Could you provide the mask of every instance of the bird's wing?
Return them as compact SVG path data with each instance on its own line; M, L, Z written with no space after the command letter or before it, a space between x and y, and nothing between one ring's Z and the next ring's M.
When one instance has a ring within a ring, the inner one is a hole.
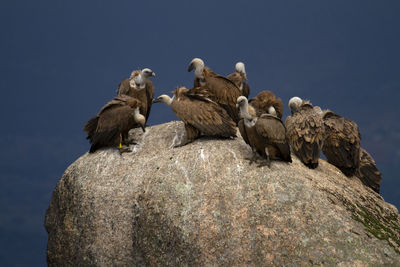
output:
M237 72L234 72L230 74L225 77L230 80L239 88L240 88L240 86L243 80L241 74Z
M359 164L360 136L357 125L353 122L331 112L324 114L325 138L323 147L323 151L329 162L338 167L349 168L353 169L358 168Z
M146 121L146 123L149 116L151 110L153 98L154 98L154 89L153 82L151 80L147 80L146 87L147 106L147 111L145 115Z
M172 104L172 108L175 113L184 123L192 125L194 127L204 134L212 136L222 136L227 137L236 135L236 129L235 124L226 112L226 111L213 101L202 101L195 98L184 96L179 96L179 100L175 99Z
M121 95L125 95L129 94L130 86L129 79L124 79L119 85L116 91L118 96Z
M238 123L238 127L241 135L244 141L245 141L249 146L250 144L247 134L243 119L241 119Z
M278 143L286 143L286 132L285 127L280 119L274 116L267 114L263 114L258 119L255 125L257 133L267 139L271 142Z
M141 103L138 99L131 97L127 95L120 95L115 97L105 105L102 107L98 114L99 115L100 115L106 111L114 108L119 107L126 106L128 103L128 101L135 103L135 107L137 107L141 105Z
M257 133L267 140L269 144L274 146L278 149L280 153L279 157L288 162L292 162L290 151L290 147L287 141L285 125L283 123L278 117L271 115L267 114L263 114L258 119L255 125Z
M381 172L377 169L376 164L374 160L367 151L362 148L360 148L360 164L357 176L358 176L361 181L367 186L373 189L374 191L379 193L380 188L380 184L382 180L382 177Z

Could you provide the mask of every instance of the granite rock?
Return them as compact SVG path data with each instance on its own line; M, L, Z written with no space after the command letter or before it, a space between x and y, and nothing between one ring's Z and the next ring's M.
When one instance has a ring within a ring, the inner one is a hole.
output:
M139 129L131 130L131 137L138 141L132 152L121 155L114 148L104 149L92 154L86 153L68 167L54 191L46 214L45 225L48 235L47 260L49 266L206 266L212 265L241 266L245 265L256 266L274 265L281 266L334 265L338 266L393 265L400 263L400 217L397 209L372 190L365 186L355 177L347 178L335 167L320 159L319 168L312 170L306 167L293 155L293 163L273 161L270 168L250 165L251 150L239 135L234 139L219 139L201 138L190 144L177 148L172 147L183 137L184 130L182 122L171 122L149 127L144 134Z

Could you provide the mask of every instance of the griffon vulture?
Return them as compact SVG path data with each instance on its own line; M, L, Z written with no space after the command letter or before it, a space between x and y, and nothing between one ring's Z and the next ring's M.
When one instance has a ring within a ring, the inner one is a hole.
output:
M247 77L244 63L240 62L237 62L235 66L235 72L232 73L227 76L227 78L233 82L240 90L242 95L248 98L250 91L249 85L248 85L247 81Z
M347 176L353 176L359 167L360 159L360 140L361 138L357 124L346 118L340 116L329 110L324 112L322 117L324 122L325 134L322 150L328 161L328 162L337 167Z
M377 168L375 162L368 152L362 148L360 148L360 164L359 168L357 172L357 176L363 183L365 185L369 187L375 191L375 192L379 193L380 188L380 184L382 179L380 171Z
M188 68L189 73L194 69L195 78L193 91L200 87L203 92L200 94L205 94L207 91L207 98L215 102L225 109L230 117L237 123L239 120L239 118L236 106L236 100L241 94L240 89L230 80L222 76L217 74L204 65L204 62L198 58L194 58L191 62Z
M266 165L270 166L270 159L278 159L289 162L292 162L290 154L290 148L288 142L287 142L285 126L279 118L270 114L263 114L259 117L255 115L255 110L248 105L248 99L241 95L237 100L237 104L240 110L240 117L242 118L239 122L239 129L242 136L246 143L249 144L253 151L253 157L250 162L254 161L258 153L266 159Z
M287 117L285 122L287 138L296 156L308 167L312 169L317 168L324 137L324 124L319 110L314 108L310 102L304 101L298 97L294 97L289 100L289 105L292 115Z
M152 101L154 97L154 87L152 81L148 78L156 75L152 70L146 68L142 70L136 70L132 72L130 78L122 81L119 85L117 92L117 96L123 95L127 95L133 97L137 99L141 102L140 112L147 120L149 116L152 105Z
M167 95L160 95L154 102L161 102L171 107L173 111L185 124L186 136L186 140L182 140L177 146L182 146L193 141L201 135L227 138L236 136L236 124L234 122L223 108L213 101L201 95L197 95L184 87L180 87L173 92L174 95L172 99Z
M259 116L264 113L269 113L270 106L274 108L277 114L273 114L271 115L275 115L281 119L283 114L283 104L281 99L276 97L271 91L262 91L255 97L249 100L249 104L254 107L256 111L258 116Z
M119 145L120 153L125 152L130 150L122 147L122 143L126 144L127 142L129 130L139 125L145 131L144 127L145 125L145 117L139 113L140 101L134 98L124 95L115 98L104 106L97 115L88 121L84 126L84 131L88 134L87 139L89 139L91 144L90 153L94 152L98 149L104 147L116 146Z

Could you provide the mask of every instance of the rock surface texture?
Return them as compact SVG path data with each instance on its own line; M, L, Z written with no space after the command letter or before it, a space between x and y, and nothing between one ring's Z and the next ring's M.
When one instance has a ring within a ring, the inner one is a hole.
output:
M131 136L139 143L133 147L133 152L120 155L116 149L107 149L82 156L67 169L55 189L46 215L45 226L49 235L47 252L48 266L208 266L212 265L235 266L249 265L254 266L307 266L311 265L360 266L393 265L400 264L400 217L396 208L383 200L381 196L366 187L355 177L347 178L335 167L322 160L316 170L310 170L293 155L293 163L273 161L270 168L249 165L251 150L240 137L230 140L200 139L183 147L173 148L184 132L183 123L171 122L150 127L143 134L140 129L131 130Z

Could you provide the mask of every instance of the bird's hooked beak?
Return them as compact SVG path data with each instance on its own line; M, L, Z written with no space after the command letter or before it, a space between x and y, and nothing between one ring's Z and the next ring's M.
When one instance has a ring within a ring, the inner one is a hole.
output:
M239 103L236 103L236 108L239 108Z
M161 99L159 98L155 99L154 100L153 98L152 103L157 103L161 102Z
M188 72L191 72L195 67L194 68L194 64L195 63L191 62L188 68Z
M151 76L155 77L157 75L153 72L152 71Z

